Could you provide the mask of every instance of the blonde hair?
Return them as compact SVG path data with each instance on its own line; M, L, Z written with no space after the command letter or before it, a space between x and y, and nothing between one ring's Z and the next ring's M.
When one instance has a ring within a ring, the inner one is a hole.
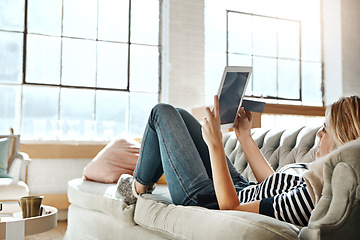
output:
M329 126L327 126L332 137L334 144L334 148L338 147L349 141L354 140L360 137L360 97L356 96L342 98L328 107L326 113L326 117L329 122Z

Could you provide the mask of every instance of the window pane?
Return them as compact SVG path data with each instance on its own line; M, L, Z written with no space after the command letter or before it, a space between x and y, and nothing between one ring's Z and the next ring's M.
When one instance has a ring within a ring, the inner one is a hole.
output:
M230 54L229 53L228 58L229 66L253 66L252 61L252 57L249 55ZM249 80L245 94L245 95L249 96L252 95L253 76L253 74L252 74Z
M227 57L227 64L231 66L242 65L253 65L253 72L245 94L260 97L293 99L304 102L304 86L304 80L300 80L305 70L300 68L303 60L310 62L321 63L321 45L320 0L255 0L251 1L241 0L229 0L223 1L206 0L204 4L205 8L205 87L205 104L212 104L212 95L208 94L219 85L215 83L216 73L219 67L214 65L222 65L217 61L222 61L221 53L225 53ZM317 75L315 82L321 83L321 70ZM313 96L319 96L323 93L319 88L315 87L318 92ZM228 52L224 51L224 43L228 43ZM223 15L228 16L228 22L223 21ZM300 97L300 87L303 91ZM211 57L216 55L218 59ZM223 31L227 28L228 32Z
M65 130L65 139L74 140L83 140L87 134L85 131L85 121L93 121L94 119L95 95L95 91L93 90L75 89L61 88L60 107L60 119L64 120Z
M280 20L278 20L278 57L281 58L299 59L300 49L300 35L299 37L300 29L299 30L300 25L299 22Z
M276 57L276 41L277 39L276 34L277 30L276 23L276 19L267 18L263 17L253 17L254 25L254 37L253 35L254 41L254 55L261 56L267 56Z
M62 88L61 91L61 101L60 99L61 114L60 118L66 120L70 119L72 120L76 119L89 120L94 120L94 108L95 90L77 89Z
M97 135L100 139L104 139L108 140L117 135L121 133L127 132L128 126L129 93L125 92L105 91L96 91L96 111L97 131Z
M25 0L1 0L0 5L0 29L3 30L24 31L24 10Z
M278 62L278 97L282 98L286 98L300 100L300 95L299 91L300 87L300 80L299 61L289 60L285 60L279 59Z
M316 61L320 62L321 60L321 38L320 36L321 32L320 28L320 24L316 24L312 22L302 22L302 58L303 60Z
M228 36L229 52L239 53L252 54L252 16L243 14L235 13L228 13Z
M22 76L23 54L23 33L1 32L0 33L0 82L18 83L22 83Z
M10 134L10 128L14 129L15 133L20 133L20 120L21 90L21 86L19 85L12 86L0 85L0 94L1 98L0 105L0 110L1 114L0 121L0 134Z
M54 87L23 86L23 107L22 138L27 139L50 139L51 133L51 127L50 120L56 120L58 117L58 110L59 88Z
M63 42L62 73L62 84L66 85L77 86L88 86L95 87L96 62L96 42L94 41L73 39L63 38Z
M99 4L98 35L99 39L126 42L128 42L129 12L129 0L118 1L120 0L99 0Z
M159 39L159 0L131 0L131 42L136 43L140 43L158 45Z
M99 87L112 88L125 89L127 88L128 54L128 45L126 44L115 43L105 42L98 42L98 48L97 85Z
M158 92L159 76L159 53L158 47L141 46L137 45L131 45L130 56L130 80L131 84L130 86L130 90L135 91Z
M140 93L130 93L130 129L129 134L132 136L142 136L151 110L158 102L158 94Z
M64 0L63 3L64 8L63 19L63 34L64 36L85 38L96 39L97 35L97 0Z
M28 0L28 19L27 28L29 33L36 33L52 35L61 36L62 7L62 0Z
M130 93L121 91L93 90L77 88L77 86L122 89L129 89L129 80L131 72L131 90L138 93L132 93L133 129L139 130L136 126L139 122L135 116L148 105L150 110L158 101L160 72L159 57L160 0L67 0L0 0L0 93L3 97L0 106L3 115L0 119L0 131L6 130L5 134L10 126L18 129L24 139L69 140L107 140L112 136L121 132L130 131ZM24 78L27 83L51 84L58 86L21 85ZM132 30L131 50L129 44L129 26ZM27 31L24 36L24 22L27 22ZM23 42L25 36L26 47Z
M276 59L269 58L255 57L254 56L253 63L253 94L257 96L277 96L276 70L277 66L276 63Z
M321 63L302 62L302 94L303 102L313 104L322 104L321 73Z
M26 78L26 82L38 83L53 84L60 84L60 68L61 40L60 38L35 35L27 34L27 57Z

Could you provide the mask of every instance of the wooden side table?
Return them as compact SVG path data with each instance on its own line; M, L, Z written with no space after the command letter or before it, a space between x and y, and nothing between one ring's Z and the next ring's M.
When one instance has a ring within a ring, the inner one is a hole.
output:
M30 218L22 219L22 213L15 213L10 215L6 214L2 214L6 217L1 217L0 222L0 239L5 239L9 240L14 239L18 240L22 239L23 240L25 236L42 233L51 230L57 226L57 215L58 211L55 207L47 206L41 205L45 208L45 213L40 216ZM23 238L18 239L20 234Z

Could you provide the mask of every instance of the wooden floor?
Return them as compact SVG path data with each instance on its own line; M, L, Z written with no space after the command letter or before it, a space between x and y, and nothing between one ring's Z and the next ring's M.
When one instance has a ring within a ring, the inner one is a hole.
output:
M55 229L53 229L50 231L39 234L29 236L25 237L25 240L62 240L64 237L66 231L67 225L67 221L58 221L57 226Z

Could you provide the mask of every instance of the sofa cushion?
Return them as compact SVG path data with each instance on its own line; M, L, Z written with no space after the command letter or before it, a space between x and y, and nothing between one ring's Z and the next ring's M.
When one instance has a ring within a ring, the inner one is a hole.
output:
M84 169L83 174L86 179L106 183L116 183L122 174L132 174L135 168L137 161L140 148L140 144L132 138L122 135L120 135L112 141L103 149L99 152L96 156Z
M125 224L120 220L102 212L94 210L89 211L89 210L73 204L69 206L68 219L68 224L64 240L118 240L132 240L136 239L153 240L160 240L159 236L155 233L145 229L138 225L129 226L128 224Z
M130 226L136 225L133 220L134 209L135 205L127 205L120 197L116 196L116 184L106 184L97 182L89 181L78 178L79 179L74 179L68 182L68 198L70 203L81 207L86 209L90 209L102 212L112 216Z
M150 194L144 194L137 201L134 218L135 222L143 227L157 232L164 237L179 239L254 239L258 240L265 239L298 239L297 235L299 230L291 224L279 221L270 217L258 214L235 211L227 211L211 210L200 207L181 206L172 204L168 205L161 202L154 201Z

